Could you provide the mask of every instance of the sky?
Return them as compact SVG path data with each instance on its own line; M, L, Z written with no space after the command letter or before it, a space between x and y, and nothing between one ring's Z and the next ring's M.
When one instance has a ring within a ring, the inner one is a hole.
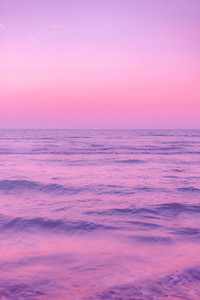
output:
M0 128L59 128L65 129L109 128L200 128L200 0L60 0L0 0Z

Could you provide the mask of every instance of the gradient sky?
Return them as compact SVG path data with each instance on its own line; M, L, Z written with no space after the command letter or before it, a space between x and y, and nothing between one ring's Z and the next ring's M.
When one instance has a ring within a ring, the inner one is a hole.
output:
M0 128L200 128L200 6L200 0L15 0L0 0Z

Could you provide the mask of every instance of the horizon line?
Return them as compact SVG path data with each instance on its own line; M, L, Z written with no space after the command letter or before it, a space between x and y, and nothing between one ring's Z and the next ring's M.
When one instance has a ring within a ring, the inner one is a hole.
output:
M0 130L200 130L200 128L0 128Z

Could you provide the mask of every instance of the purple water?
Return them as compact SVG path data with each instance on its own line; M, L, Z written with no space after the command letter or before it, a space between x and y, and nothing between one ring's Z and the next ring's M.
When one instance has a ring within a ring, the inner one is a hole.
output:
M0 130L0 237L1 241L0 262L0 299L20 299L92 300L113 299L117 300L190 299L200 299L200 130L194 130L88 130Z

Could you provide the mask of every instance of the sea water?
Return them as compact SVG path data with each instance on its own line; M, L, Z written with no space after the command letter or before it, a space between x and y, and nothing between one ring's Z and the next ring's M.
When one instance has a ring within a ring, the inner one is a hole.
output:
M200 299L200 131L196 130L0 130L0 299L100 300L105 299L125 300L182 299Z

